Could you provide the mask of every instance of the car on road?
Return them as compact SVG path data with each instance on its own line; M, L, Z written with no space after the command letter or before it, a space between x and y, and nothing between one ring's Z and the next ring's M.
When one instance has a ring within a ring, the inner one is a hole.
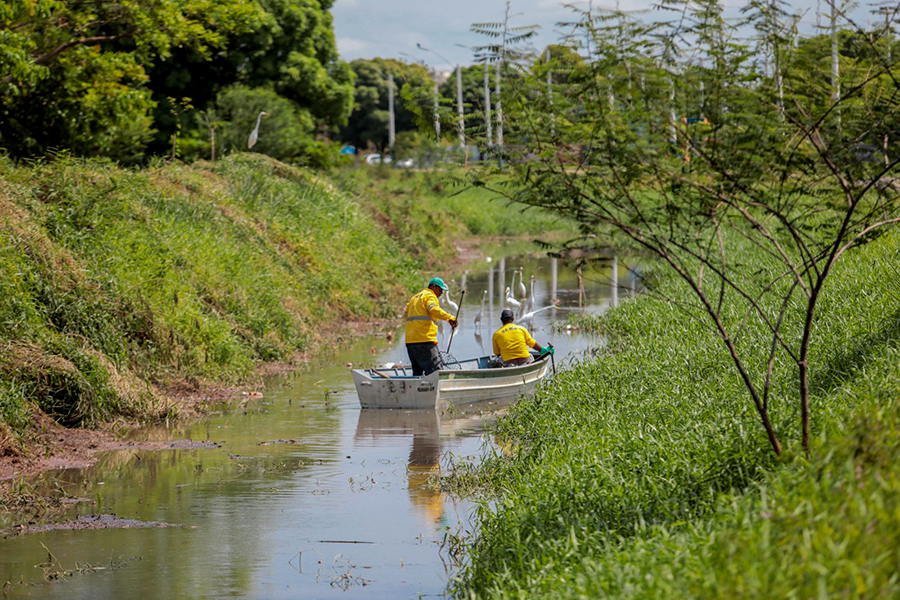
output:
M366 164L370 165L385 164L389 164L392 162L392 158L390 156L386 156L382 157L382 155L378 153L372 153L365 157Z

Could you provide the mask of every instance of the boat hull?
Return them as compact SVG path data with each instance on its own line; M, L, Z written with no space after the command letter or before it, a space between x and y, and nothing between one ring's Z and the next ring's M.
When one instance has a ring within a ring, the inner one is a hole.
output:
M439 398L439 382L440 372L436 372L426 377L408 378L373 377L369 375L367 370L353 370L353 376L361 408L409 409L434 409L438 406Z
M457 407L477 402L512 400L532 394L536 385L547 375L551 362L545 358L525 366L493 369L485 368L490 357L483 357L462 363L476 368L457 370L441 370L426 377L411 377L406 369L357 369L352 372L361 408L405 409L437 409L443 401Z

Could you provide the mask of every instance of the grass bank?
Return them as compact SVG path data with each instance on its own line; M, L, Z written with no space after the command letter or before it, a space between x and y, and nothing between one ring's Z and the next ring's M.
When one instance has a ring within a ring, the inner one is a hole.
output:
M208 381L230 384L247 380L260 362L287 360L314 347L321 327L344 320L393 317L406 292L419 283L420 260L413 259L355 200L307 172L255 155L237 155L213 164L160 163L139 171L124 170L110 163L61 158L22 167L0 158L0 454L18 451L36 412L44 412L65 426L90 426L115 419L143 420L167 417L174 407L160 400L159 389L175 384Z
M810 461L797 453L796 371L785 362L777 363L774 375L781 393L770 401L780 435L791 446L782 459L774 459L752 406L720 343L701 324L668 305L646 296L581 325L610 333L616 342L597 359L568 370L500 422L499 435L508 454L493 457L462 481L490 490L492 502L479 509L480 534L468 544L469 556L456 585L458 596L485 598L728 598L895 597L900 595L900 326L900 232L895 231L842 258L827 286L815 327L811 369L814 443ZM766 347L764 331L748 328L740 339L741 348ZM749 247L744 252L748 274L765 261ZM674 299L685 293L676 282L661 283ZM735 311L723 318L741 318Z
M418 171L378 167L363 166L337 173L334 177L336 185L370 210L378 222L409 253L432 267L453 266L458 245L474 239L529 236L543 238L548 235L573 233L577 230L574 224L542 210L513 205L483 188L472 187L464 182L461 171Z

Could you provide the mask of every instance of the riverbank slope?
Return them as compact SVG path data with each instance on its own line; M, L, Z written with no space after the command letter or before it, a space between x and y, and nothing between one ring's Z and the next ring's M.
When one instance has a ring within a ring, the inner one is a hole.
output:
M701 321L675 307L689 295L657 272L671 304L645 296L580 325L609 334L613 342L601 356L563 372L530 401L519 403L498 428L505 454L491 459L459 481L488 490L495 503L482 505L479 535L467 545L470 555L457 584L458 596L477 598L673 598L896 597L900 592L896 573L900 558L900 299L899 231L894 231L844 256L826 286L815 325L810 366L814 441L809 460L800 452L795 367L779 359L772 375L779 393L769 403L787 451L781 459L773 455L750 401L721 343ZM738 347L767 349L764 329L745 327ZM763 261L750 246L743 253L747 274ZM724 318L740 319L743 315L726 311Z
M61 157L23 167L0 158L0 394L0 453L19 470L29 459L57 453L69 439L56 428L147 422L175 417L184 406L172 398L196 393L207 385L229 386L252 382L261 363L289 363L337 338L335 328L352 321L394 319L410 290L421 284L423 265L449 265L456 256L456 245L410 242L420 226L428 225L428 235L448 241L472 234L432 197L418 202L406 210L429 217L413 223L408 233L378 216L381 212L364 193L348 194L320 174L286 165L259 155L245 154L212 163L160 162L140 170L125 170L108 162Z

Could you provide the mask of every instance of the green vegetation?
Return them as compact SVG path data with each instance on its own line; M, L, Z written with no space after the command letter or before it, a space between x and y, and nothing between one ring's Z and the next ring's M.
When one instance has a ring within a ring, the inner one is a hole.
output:
M466 186L451 172L408 171L383 167L347 170L334 175L337 185L354 196L364 205L368 206L385 229L413 256L439 264L441 260L456 256L455 245L475 237L482 239L500 236L525 236L544 237L549 234L575 231L572 222L557 217L546 211L511 204L500 196L485 189Z
M208 123L222 121L215 113L218 95L234 84L267 91L292 107L299 121L308 123L300 150L313 148L312 125L344 125L352 109L353 75L348 65L338 59L329 0L235 0L225 3L202 0L173 0L161 3L114 0L100 3L65 0L14 0L0 4L0 144L13 157L38 157L53 149L66 149L83 156L107 156L123 162L146 162L146 153L169 154L175 133L193 140L184 147L185 153L208 157ZM218 153L243 150L256 118L232 111L223 125L242 129L241 140L218 147ZM309 157L300 151L290 158Z
M598 359L567 370L500 422L499 434L509 452L489 459L468 483L492 489L494 502L480 507L481 528L459 582L458 595L474 597L623 597L646 598L703 597L887 597L899 594L900 526L900 401L900 268L900 234L895 231L845 256L825 287L813 332L815 352L811 352L812 460L796 454L796 442L779 458L773 454L721 340L709 334L706 325L676 307L693 293L664 269L645 274L672 303L644 296L587 323L614 341ZM796 364L782 356L775 364L773 376L781 393L769 398L782 439L797 439L796 405L788 383L797 379ZM737 246L748 274L772 259L746 242ZM738 342L742 351L758 345L764 361L767 329L746 327ZM744 315L727 299L722 317L732 322Z
M159 403L152 386L187 381L237 382L246 379L259 361L285 360L311 348L320 327L344 319L394 316L396 303L416 282L417 264L352 200L306 172L257 155L237 155L214 164L161 163L135 173L103 162L62 158L25 168L0 160L0 341L5 349L0 360L0 420L15 431L23 431L36 407L67 425L90 425L120 416L136 419L159 417L171 409Z

